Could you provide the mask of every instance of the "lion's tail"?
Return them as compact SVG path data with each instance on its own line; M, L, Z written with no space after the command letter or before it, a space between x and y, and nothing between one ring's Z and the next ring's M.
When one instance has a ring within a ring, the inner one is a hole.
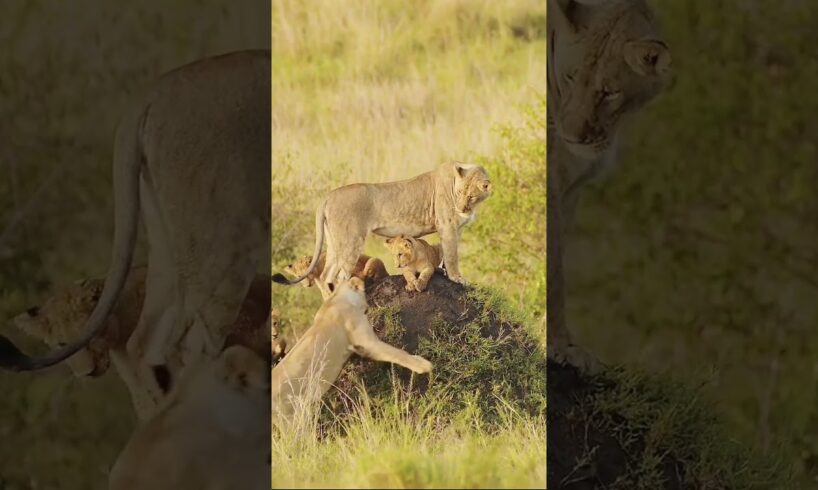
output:
M83 348L96 336L104 330L107 318L111 312L126 282L130 268L138 232L139 212L139 181L143 157L140 138L142 123L144 119L144 111L131 113L122 120L116 136L113 170L115 205L115 225L111 264L99 300L86 324L81 338L43 357L32 357L22 352L6 337L0 336L0 368L18 371L28 371L42 369L56 364L68 358Z
M310 264L302 276L292 279L288 279L282 273L277 273L272 276L272 281L281 284L289 285L296 284L303 280L311 274L317 265L323 247L324 235L324 227L326 220L325 212L326 204L326 199L316 208L315 225L315 230L316 238L315 247Z

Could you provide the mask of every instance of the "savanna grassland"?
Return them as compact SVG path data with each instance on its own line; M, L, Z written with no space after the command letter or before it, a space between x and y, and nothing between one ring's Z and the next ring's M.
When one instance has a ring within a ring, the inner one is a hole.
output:
M545 308L545 2L524 0L329 1L273 0L273 268L277 271L295 257L312 253L314 238L314 210L322 194L332 188L355 182L377 182L409 178L450 160L473 161L488 168L496 189L479 211L477 221L463 233L461 268L468 279L506 298L544 348L545 333L536 322ZM429 424L433 414L449 410L445 404L426 406L423 417L396 400L379 407L377 418L365 406L346 423L344 436L303 437L292 443L273 443L273 483L275 487L341 486L361 488L408 487L543 487L545 483L545 418L507 411L500 430L485 431L474 407L462 410L443 424ZM281 309L285 335L295 337L308 326L321 298L317 291L298 287L273 289L273 304ZM392 274L396 269L380 239L370 239L366 253L383 258ZM315 419L305 421L306 434L315 433Z

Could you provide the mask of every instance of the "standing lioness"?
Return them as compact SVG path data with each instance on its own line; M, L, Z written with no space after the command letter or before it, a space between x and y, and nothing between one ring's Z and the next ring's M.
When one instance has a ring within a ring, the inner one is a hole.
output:
M476 207L490 195L492 185L485 169L479 165L456 162L440 165L437 169L403 181L378 184L352 184L333 190L318 207L316 214L316 241L313 261L302 276L289 280L281 274L273 275L273 281L284 284L295 284L307 277L316 265L321 252L325 233L327 240L327 255L322 281L329 285L350 278L364 247L367 233L371 232L384 237L394 237L402 234L413 237L421 237L437 231L440 235L444 265L451 280L463 284L467 283L459 272L458 257L458 244L462 227L474 220Z

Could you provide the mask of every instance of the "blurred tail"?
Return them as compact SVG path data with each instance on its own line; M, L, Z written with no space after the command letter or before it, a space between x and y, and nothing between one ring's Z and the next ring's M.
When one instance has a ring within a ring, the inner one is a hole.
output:
M84 347L105 329L107 320L126 282L130 268L137 236L139 219L139 179L143 156L139 139L144 113L142 110L130 114L124 118L117 132L113 167L115 210L115 224L111 263L99 300L85 326L84 333L80 339L41 358L32 357L22 352L6 337L0 336L0 368L18 371L28 371L42 369L59 363L73 355Z

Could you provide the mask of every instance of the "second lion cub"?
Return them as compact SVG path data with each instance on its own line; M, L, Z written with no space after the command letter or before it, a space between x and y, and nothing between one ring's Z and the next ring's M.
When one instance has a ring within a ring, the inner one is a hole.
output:
M318 286L324 300L332 293L322 286L324 285L319 279L324 270L326 259L326 253L321 253L317 263L312 271L308 272L313 257L306 255L301 257L294 262L285 267L284 271L292 276L297 277L306 274L304 281L301 283L306 287ZM380 259L361 254L359 257L355 267L352 272L352 276L360 278L364 283L368 279L377 282L389 275L384 264Z
M420 292L425 290L437 267L442 266L442 254L440 244L432 245L422 239L403 235L387 239L385 243L387 247L396 257L396 264L401 270L407 283L406 290Z

